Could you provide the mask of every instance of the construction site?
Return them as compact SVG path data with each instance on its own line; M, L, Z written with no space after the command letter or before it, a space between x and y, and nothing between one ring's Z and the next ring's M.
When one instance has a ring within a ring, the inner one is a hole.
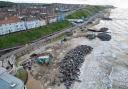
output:
M79 26L74 30L68 31L66 32L62 35L46 43L41 46L35 48L30 52L21 56L16 58L16 66L15 64L16 69L22 69L26 71L27 71L27 77L25 80L25 84L27 89L128 89L128 58L128 40L127 42L128 34L128 22L127 18L128 18L128 9L126 9L127 11L123 12L124 10L125 9L121 9L115 8L110 10L108 10L110 11L104 14L108 14L106 18L102 18L98 17L92 21L85 25ZM122 12L124 13L123 15ZM28 46L27 44L26 47Z
M112 9L109 18L113 18L111 19L97 19L93 22L99 22L94 24L90 23L87 25L78 28L72 31L68 32L44 45L40 46L29 53L22 56L17 59L18 60L16 64L18 69L22 69L22 68L27 71L28 75L26 83L26 88L29 89L128 89L127 82L128 78L127 77L128 73L127 66L127 59L128 55L127 50L128 52L127 39L127 33L126 26L120 25L117 24L122 24L121 20L118 20L120 15L120 9ZM125 24L128 24L127 20L123 20ZM119 27L119 26L123 26L124 27Z

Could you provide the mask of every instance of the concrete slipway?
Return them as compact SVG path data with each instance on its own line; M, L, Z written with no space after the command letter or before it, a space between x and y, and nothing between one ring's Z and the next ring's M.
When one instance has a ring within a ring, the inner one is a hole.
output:
M114 19L111 21L102 21L101 19L100 23L92 28L99 29L102 27L106 27L110 29L109 31L112 37L113 38L109 41L101 41L97 38L91 41L90 41L84 37L74 38L70 40L71 46L73 48L79 45L88 45L93 47L94 48L92 52L92 53L85 57L85 61L82 66L81 68L81 72L80 79L82 82L79 83L77 82L73 85L71 89L128 89L128 9L122 9L116 8L111 11L111 13L110 17ZM61 86L57 88L54 89L62 89Z

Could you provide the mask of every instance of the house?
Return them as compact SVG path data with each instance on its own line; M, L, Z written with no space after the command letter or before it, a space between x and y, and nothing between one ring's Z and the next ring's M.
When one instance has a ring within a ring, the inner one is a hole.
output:
M32 18L28 19L27 17L27 19L23 21L19 19L18 20L18 16L16 20L16 17L12 17L8 19L9 18L7 18L3 20L0 20L0 35L3 35L15 32L26 30L33 28L35 28L46 25L46 21L43 19L39 20L38 18L34 19Z
M7 69L5 69L1 67L0 68L0 89L25 89L24 83L19 79L9 74L6 70Z

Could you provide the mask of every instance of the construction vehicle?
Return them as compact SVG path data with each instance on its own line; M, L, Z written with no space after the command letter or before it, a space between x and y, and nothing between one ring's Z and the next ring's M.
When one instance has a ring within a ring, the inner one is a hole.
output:
M30 56L30 57L32 61L34 61L39 64L51 64L52 61L51 61L53 57L52 56L50 53L41 53L35 54L35 53Z

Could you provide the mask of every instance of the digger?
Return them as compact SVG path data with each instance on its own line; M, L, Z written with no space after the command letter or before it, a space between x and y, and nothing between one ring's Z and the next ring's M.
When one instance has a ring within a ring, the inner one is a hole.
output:
M39 64L51 64L53 56L49 53L39 53L37 54L35 53L30 56L31 60Z

